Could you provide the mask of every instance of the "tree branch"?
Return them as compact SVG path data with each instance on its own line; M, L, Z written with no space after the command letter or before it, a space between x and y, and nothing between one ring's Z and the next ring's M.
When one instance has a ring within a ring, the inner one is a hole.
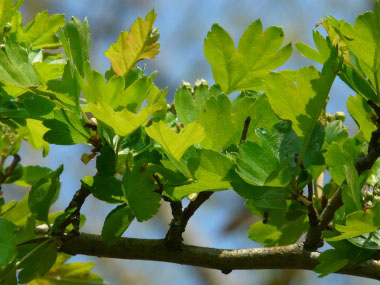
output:
M307 251L298 245L292 245L280 247L239 249L230 250L201 247L189 245L183 245L180 251L175 251L169 250L166 246L165 240L157 240L126 238L121 238L112 246L107 246L104 242L101 236L83 233L69 239L63 239L61 244L60 251L72 255L80 254L92 256L127 259L145 260L167 262L221 270L222 272L227 274L233 270L268 269L293 269L312 270L318 263L319 253ZM338 273L375 279L380 281L380 262L376 261L371 261L360 264L349 265L338 271Z
M323 245L322 231L326 229L328 225L333 219L335 211L339 209L343 204L341 194L343 189L340 187L333 196L330 200L327 205L322 212L320 218L319 225L315 227L310 227L304 242L304 248L307 250L315 250ZM358 158L355 163L355 167L359 175L365 171L371 168L375 162L380 156L380 145L379 141L380 137L380 128L372 132L371 139L369 143L368 152L366 156Z

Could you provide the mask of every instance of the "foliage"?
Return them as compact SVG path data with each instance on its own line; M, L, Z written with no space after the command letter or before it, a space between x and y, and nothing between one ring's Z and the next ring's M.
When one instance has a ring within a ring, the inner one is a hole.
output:
M80 208L88 194L115 206L105 220L101 236L108 247L115 244L135 219L142 223L156 215L162 202L170 202L174 217L167 238L170 243L178 218L189 219L191 210L175 211L187 196L197 208L213 191L234 191L246 199L245 205L253 214L263 218L250 227L247 237L268 247L292 244L310 238L318 227L321 238L332 247L320 254L320 263L314 270L324 276L337 271L348 265L371 260L380 248L380 149L377 132L380 126L380 55L380 5L377 1L374 9L359 16L353 25L330 16L321 22L327 36L314 29L313 36L316 50L301 42L295 45L301 54L318 64L294 70L278 70L291 56L292 44L283 45L284 31L278 27L263 28L260 20L254 21L244 32L236 48L231 36L218 24L213 25L204 42L204 53L212 68L215 84L211 86L204 80L197 81L195 85L184 84L174 93L175 102L169 105L165 98L167 90L162 90L154 84L155 73L148 75L137 63L142 60L154 58L159 52L159 31L153 26L156 16L154 9L144 19L138 18L129 31L123 31L104 55L110 59L111 67L104 75L92 69L89 59L91 42L89 23L73 17L66 22L63 15L48 15L47 10L38 14L23 27L19 1L1 1L0 26L0 150L0 184L15 184L30 189L20 201L6 201L0 195L0 281L5 284L104 284L102 278L91 272L92 264L66 262L70 256L60 253L60 244L67 234L76 235L84 220L80 215ZM51 214L50 207L58 198L63 165L55 170L44 167L22 165L18 153L23 139L47 157L50 144L61 145L85 144L92 147L91 153L83 153L81 164L96 158L96 174L81 178L81 188L65 211ZM325 113L330 89L337 75L356 93L347 100L347 109L359 127L358 133L350 138L344 123L345 116L341 112L334 115ZM334 209L329 202L341 195L343 203ZM323 214L330 211L334 216L325 223ZM49 229L42 233L36 229L44 225ZM324 186L321 181L326 173L329 180ZM370 157L364 167L357 162ZM316 243L305 249L314 250L320 246Z

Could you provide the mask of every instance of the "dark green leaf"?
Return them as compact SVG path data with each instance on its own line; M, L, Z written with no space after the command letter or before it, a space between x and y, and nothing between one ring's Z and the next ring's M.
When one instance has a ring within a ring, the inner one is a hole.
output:
M14 224L7 220L1 217L0 218L0 234L1 232L0 239L0 266L6 264L11 261L15 253L16 247L16 246L14 238L16 227Z
M101 200L105 201L109 203L119 203L123 202L123 197L124 195L122 189L121 181L115 177L111 176L87 176L82 179L82 183L84 183L87 189L89 189L95 197Z
M108 214L104 223L101 234L104 240L108 245L112 245L122 235L132 222L134 220L135 216L133 212L126 204L122 204L117 207Z

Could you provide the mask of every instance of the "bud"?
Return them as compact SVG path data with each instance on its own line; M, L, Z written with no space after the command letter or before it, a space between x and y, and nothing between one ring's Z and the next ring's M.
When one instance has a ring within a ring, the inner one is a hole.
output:
M339 112L336 112L335 116L335 120L339 120L343 122L345 121L346 117L345 113L341 111L337 111Z

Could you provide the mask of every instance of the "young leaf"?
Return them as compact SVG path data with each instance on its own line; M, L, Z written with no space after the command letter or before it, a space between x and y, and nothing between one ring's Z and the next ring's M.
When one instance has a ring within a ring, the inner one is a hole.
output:
M14 238L16 227L14 224L7 220L1 217L0 218L0 233L1 231L0 240L0 266L4 265L11 261L14 255L16 250L16 246Z
M147 106L142 108L138 114L133 113L127 110L129 109L124 109L120 111L116 111L108 104L104 102L99 101L97 104L89 103L89 108L95 117L109 126L112 127L116 134L122 136L126 136L130 134L138 128L146 123L147 119L155 112L162 109L162 106L158 105Z
M134 167L132 171L126 171L123 177L122 181L126 199L128 200L129 207L130 207L135 215L137 220L140 222L148 220L154 216L157 212L160 206L160 202L161 196L154 191L157 187L153 180L151 171L149 166L144 165L143 161L139 161Z
M116 43L112 44L109 49L105 52L105 56L110 59L113 71L118 76L125 76L136 63L141 60L154 58L159 52L159 43L157 43L159 36L158 30L153 28L156 15L153 9L144 19L138 18L135 23L131 27L129 33L126 31L122 31L117 39Z
M213 25L205 40L204 47L205 56L211 65L215 82L219 84L224 92L228 94L234 91L250 89L261 86L263 77L267 75L269 71L275 69L281 65L290 57L292 49L290 44L280 49L285 35L280 27L270 27L263 32L261 21L257 20L248 27L242 36L239 42L238 50L237 52L233 41L229 34L221 27L217 24Z
M186 185L176 187L173 192L174 197L179 200L188 195L194 193L198 193L202 191L218 191L231 189L228 177L227 177L233 165L233 161L226 156L214 150L202 149L200 152L198 157L191 158L188 163L188 168L193 174L197 182Z
M202 147L212 149L219 151L224 147L229 145L232 141L235 136L237 129L232 121L231 114L231 103L229 99L226 95L222 95L215 97L210 97L202 108L197 121L201 127L202 126L206 135L204 140L201 141Z
M95 197L103 201L110 203L122 203L124 194L122 188L121 181L115 177L111 176L86 176L81 180L84 185L90 190Z
M295 44L300 53L305 57L313 61L323 64L327 61L330 56L330 49L328 40L323 37L318 31L314 30L313 31L313 39L318 51L316 51L309 46L301 42Z
M369 209L365 211L360 211L354 212L348 215L346 219L346 225L341 225L335 224L335 228L343 234L333 237L327 238L326 241L337 241L350 238L369 233L374 232L380 229L379 207L376 209Z
M34 19L23 27L23 28L18 30L17 37L18 42L26 42L27 47L32 46L33 49L55 49L60 47L61 45L58 38L56 34L65 24L65 16L62 14L56 14L49 17L48 11L44 11L37 14Z
M132 222L134 220L135 216L133 212L126 204L122 204L117 207L108 214L104 223L101 234L106 244L111 245L118 240L118 238L122 235Z
M359 96L350 96L347 101L347 108L350 114L355 121L358 125L366 140L369 142L371 138L372 132L377 129L376 125L374 122L374 118L376 118L376 115L372 108L368 105L366 101L363 97Z
M50 168L37 166L23 166L22 169L22 176L12 183L16 184L20 186L27 187L35 184L41 179L45 177L47 177L51 175L53 171Z
M56 260L58 251L55 240L53 240L46 243L29 244L18 247L18 258L23 260L18 266L19 269L22 269L18 275L19 283L27 283L33 280L37 276L41 276L45 274L54 264ZM30 256L27 255L31 252ZM23 257L27 257L24 260Z
M54 201L59 191L60 185L59 177L63 170L63 164L58 169L53 172L50 177L40 179L36 184L32 186L29 197L28 202L29 207L32 213L35 213L38 220L43 221L49 223L48 219L48 215L49 209L51 205Z
M191 146L204 140L205 138L205 134L204 130L200 124L196 122L189 124L185 127L178 133L176 133L169 128L165 122L159 121L154 123L149 127L145 128L147 134L159 143L169 156L179 162L181 158L187 149Z
M65 38L61 33L61 38L66 55L73 60L73 62L80 74L83 76L83 66L85 62L89 60L90 54L91 37L90 32L90 28L86 17L83 22L79 19L75 17L71 17L67 23L64 29L64 34Z
M16 89L8 95L17 96L27 91L28 86L32 86L39 85L40 81L30 60L29 60L27 51L21 46L12 39L8 38L4 48L0 49L0 81L11 88L16 86ZM10 91L12 89L7 89Z
M89 129L84 127L85 123L78 115L70 111L65 111L61 109L55 111L55 118L46 120L42 123L51 130L47 131L43 138L48 142L52 144L63 145L71 145L79 143L87 143L90 138Z

